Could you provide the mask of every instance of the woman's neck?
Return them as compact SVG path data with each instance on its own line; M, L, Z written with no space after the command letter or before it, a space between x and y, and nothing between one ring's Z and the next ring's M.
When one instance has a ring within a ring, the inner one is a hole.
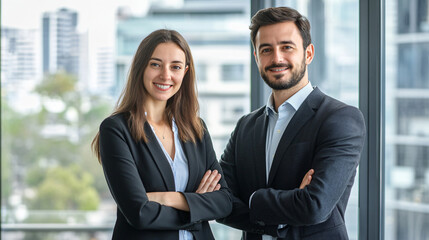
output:
M158 124L162 124L166 119L165 116L166 102L156 103L152 103L145 104L145 108L147 119L150 123Z

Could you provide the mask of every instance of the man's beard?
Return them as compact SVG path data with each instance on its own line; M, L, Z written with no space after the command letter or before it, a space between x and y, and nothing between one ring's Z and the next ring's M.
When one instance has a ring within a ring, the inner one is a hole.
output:
M260 71L261 75L261 76L267 85L271 88L275 90L282 90L289 89L293 87L298 84L303 77L304 77L306 69L305 58L304 58L301 64L301 68L295 70L293 69L291 64L274 64L269 66L265 68L265 72ZM274 75L275 79L274 81L270 81L268 76L264 73L269 70L268 69L274 67L286 67L292 70L292 76L288 79L281 81L280 79L284 77L284 74L282 74Z

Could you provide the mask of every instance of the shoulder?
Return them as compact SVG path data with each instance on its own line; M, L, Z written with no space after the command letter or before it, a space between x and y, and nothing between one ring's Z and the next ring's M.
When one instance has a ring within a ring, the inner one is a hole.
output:
M328 131L330 136L331 135L333 136L338 134L343 135L353 134L352 135L358 134L363 136L365 133L365 121L362 112L356 107L352 106L332 97L325 95L323 99L317 112L316 119L320 122L322 131Z
M126 127L127 125L127 118L125 113L117 113L119 114L112 115L104 119L100 125L100 130L108 128L119 128Z
M241 117L238 121L237 125L246 124L254 124L258 118L265 115L266 113L266 107L265 105L261 107Z
M312 108L316 108L319 114L326 116L330 116L339 114L343 114L356 116L364 118L361 112L358 108L345 103L335 98L325 94L317 88L315 88L308 98L309 103Z
M356 107L345 103L329 96L326 96L326 100L325 102L322 106L322 110L326 111L327 116L328 115L334 116L338 115L341 116L345 116L362 119L363 121L363 115L361 111Z

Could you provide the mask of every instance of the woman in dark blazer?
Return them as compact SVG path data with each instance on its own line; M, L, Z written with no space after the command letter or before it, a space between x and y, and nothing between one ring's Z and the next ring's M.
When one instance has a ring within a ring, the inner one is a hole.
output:
M133 60L126 85L113 114L102 122L99 131L92 144L93 149L102 165L109 188L117 205L117 218L112 238L130 240L137 239L198 240L214 239L208 221L224 217L230 213L232 206L230 195L214 152L209 134L204 123L198 116L198 104L196 92L194 65L189 46L180 34L172 30L157 30L146 37L139 46Z

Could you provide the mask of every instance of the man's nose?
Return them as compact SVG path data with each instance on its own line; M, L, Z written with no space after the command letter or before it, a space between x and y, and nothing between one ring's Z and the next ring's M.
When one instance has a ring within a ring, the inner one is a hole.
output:
M284 58L282 52L278 50L274 50L273 53L273 57L272 62L275 63L280 63L284 62Z

